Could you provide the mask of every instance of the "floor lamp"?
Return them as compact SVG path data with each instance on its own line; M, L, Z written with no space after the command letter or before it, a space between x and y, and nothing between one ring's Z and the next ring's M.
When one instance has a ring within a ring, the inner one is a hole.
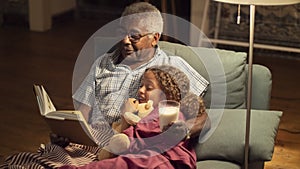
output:
M248 82L247 97L247 101L246 122L245 142L245 146L244 159L245 169L248 169L248 157L249 153L250 125L251 109L252 89L252 74L253 56L254 34L255 14L255 6L271 6L284 5L288 5L300 3L300 0L213 0L216 1L226 3L241 5L249 5L250 7L250 18L249 39L249 44L248 63L248 67L249 65L248 72ZM239 15L238 17L238 23L239 21Z

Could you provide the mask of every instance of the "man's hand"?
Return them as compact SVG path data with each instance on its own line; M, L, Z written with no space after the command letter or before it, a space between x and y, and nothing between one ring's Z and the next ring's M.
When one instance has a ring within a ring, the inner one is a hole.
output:
M194 118L190 119L186 121L187 125L188 123L190 127L191 125L190 134L190 135L192 138L197 137L199 136L206 122L207 120L207 122L206 126L210 128L210 119L208 118L208 114L205 112L199 114Z
M209 129L210 127L210 121L206 112L204 112L199 114L194 118L190 119L185 122L183 121L179 121L172 123L167 126L166 125L163 129L163 131L168 140L172 141L172 142L176 141L177 142L181 141L183 139L194 138L199 136L201 132L204 127L205 123L207 123L206 125Z
M170 124L169 125L164 127L163 130L164 133L167 138L168 139L173 142L174 141L178 142L182 140L183 139L185 139L187 135L189 130L188 127L184 121L177 121Z
M82 112L83 116L87 122L89 122L90 114L90 113L92 110L93 109L89 106L84 104L79 104L79 107L77 109ZM79 103L74 103L77 104Z

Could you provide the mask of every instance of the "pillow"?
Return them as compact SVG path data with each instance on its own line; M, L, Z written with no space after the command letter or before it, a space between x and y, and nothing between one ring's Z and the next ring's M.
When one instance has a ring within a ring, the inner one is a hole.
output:
M169 55L174 55L179 56L186 60L189 64L205 78L210 82L209 88L204 98L207 108L245 108L246 102L246 74L245 70L247 54L243 52L237 52L226 50L215 49L211 48L195 47L186 46L179 44L162 41L159 44L160 48L165 51Z
M234 162L242 164L244 160L244 154L246 115L246 109L209 109L210 113L222 113L223 111L223 116L219 124L215 131L204 143L200 143L196 146L197 160L225 160ZM262 161L266 161L271 160L273 154L276 135L277 135L278 127L282 113L281 111L256 110L252 110L251 113L250 125L249 156L249 162Z

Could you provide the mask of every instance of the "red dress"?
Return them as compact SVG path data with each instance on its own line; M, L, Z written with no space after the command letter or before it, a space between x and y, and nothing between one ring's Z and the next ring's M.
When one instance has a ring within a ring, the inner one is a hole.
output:
M168 134L168 130L162 133L159 128L158 113L157 108L146 117L141 120L136 126L131 126L123 132L130 137L131 143L129 150L121 155L114 158L93 162L84 166L77 167L73 166L66 166L60 167L64 169L69 169L81 168L83 169L96 168L103 169L101 168L110 169L139 169L143 168L152 169L156 168L163 169L170 169L174 168L183 169L196 168L196 156L193 145L193 140L186 140L179 138L170 137L170 131ZM182 115L179 117L182 119Z

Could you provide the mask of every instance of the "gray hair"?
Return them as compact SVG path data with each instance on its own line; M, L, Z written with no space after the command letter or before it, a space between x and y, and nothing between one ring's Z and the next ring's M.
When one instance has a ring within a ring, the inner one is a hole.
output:
M137 22L140 27L145 29L146 31L156 33L156 32L161 34L163 30L163 19L161 14L159 10L154 6L149 3L145 2L138 2L130 5L126 7L122 14L121 23L122 25L126 26L126 24L130 24L131 23L127 21L133 21Z

